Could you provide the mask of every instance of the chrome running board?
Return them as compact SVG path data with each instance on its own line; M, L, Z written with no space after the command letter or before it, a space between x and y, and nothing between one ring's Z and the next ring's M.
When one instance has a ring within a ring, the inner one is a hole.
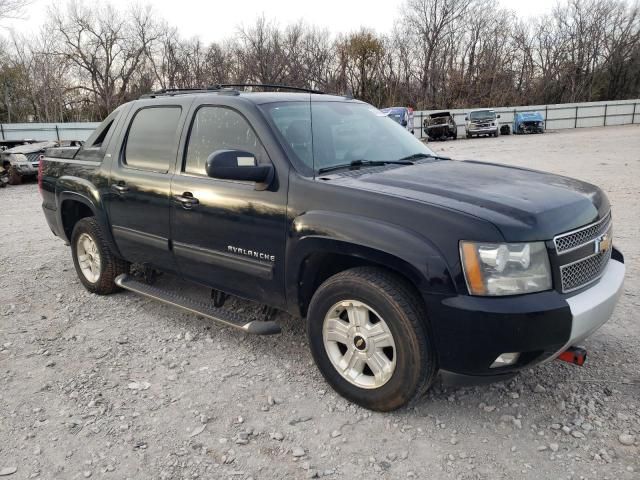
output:
M196 300L182 296L172 291L163 289L141 282L126 274L121 274L115 280L116 285L122 288L170 305L210 319L227 326L235 328L251 334L262 335L269 335L282 333L279 325L273 321L249 320L241 315L223 308L218 308Z

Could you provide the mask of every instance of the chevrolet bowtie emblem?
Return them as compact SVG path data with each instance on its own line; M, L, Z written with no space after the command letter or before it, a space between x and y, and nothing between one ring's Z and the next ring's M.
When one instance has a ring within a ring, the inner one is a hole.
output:
M608 251L611 245L612 240L611 239L611 235L608 233L602 235L595 240L595 253L604 253Z

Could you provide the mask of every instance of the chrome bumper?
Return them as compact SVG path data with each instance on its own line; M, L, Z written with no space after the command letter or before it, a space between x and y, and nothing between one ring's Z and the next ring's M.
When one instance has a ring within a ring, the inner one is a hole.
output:
M553 358L572 346L576 345L584 340L604 324L611 316L623 289L625 270L625 264L611 258L608 263L601 278L595 285L580 293L566 299L572 314L572 327L569 341L564 346Z
M474 133L472 134L481 133L489 133L494 132L498 130L498 126L493 126L491 127L480 127L482 128L471 127L468 129L469 133Z

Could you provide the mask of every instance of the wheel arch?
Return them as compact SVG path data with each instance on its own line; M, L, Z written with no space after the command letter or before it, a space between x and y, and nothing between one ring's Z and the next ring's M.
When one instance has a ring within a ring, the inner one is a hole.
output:
M453 280L443 256L431 242L412 231L388 223L366 218L341 214L319 212L299 216L293 223L293 229L296 233L287 244L287 295L290 311L304 316L312 296L324 280L337 273L358 266L376 266L392 272L404 279L419 295L424 292L447 292L455 291ZM331 232L340 232L340 239Z
M104 209L105 205L101 201L97 189L89 182L83 179L74 179L74 191L68 190L64 190L57 192L57 201L58 223L61 228L61 234L66 242L70 242L73 229L78 221L84 218L92 216L96 218L101 227L106 239L116 255L121 256L112 235L107 215ZM68 186L69 179L62 176L60 180L66 180Z
M96 216L96 212L94 207L80 195L67 195L60 203L59 209L60 223L64 236L67 241L71 241L71 235L77 222L83 218Z

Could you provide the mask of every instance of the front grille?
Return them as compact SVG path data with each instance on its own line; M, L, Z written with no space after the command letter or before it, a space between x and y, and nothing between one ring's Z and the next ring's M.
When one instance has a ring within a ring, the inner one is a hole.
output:
M39 162L39 158L41 154L40 152L34 152L36 153L31 153L25 154L25 155L30 163L31 162L32 164L36 164Z
M587 285L597 280L602 274L611 256L611 247L606 251L601 253L597 253L577 261L560 267L562 287L563 293L567 293Z
M610 211L604 218L599 221L576 230L559 235L554 238L554 242L556 249L558 255L572 251L588 243L593 241L610 228L611 218Z

